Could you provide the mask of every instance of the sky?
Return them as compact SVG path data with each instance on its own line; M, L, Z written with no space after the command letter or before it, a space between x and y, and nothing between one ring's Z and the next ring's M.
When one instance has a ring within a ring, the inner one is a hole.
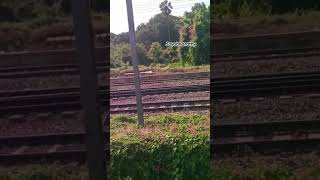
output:
M126 4L126 0L110 0L110 32L117 34L124 32L128 32L128 24ZM132 0L135 29L139 24L148 22L150 18L157 14L161 12L159 6L159 4L164 0ZM169 0L169 1L173 7L172 14L170 15L178 16L182 16L185 11L191 11L191 7L196 3L204 2L206 5L210 5L210 0Z

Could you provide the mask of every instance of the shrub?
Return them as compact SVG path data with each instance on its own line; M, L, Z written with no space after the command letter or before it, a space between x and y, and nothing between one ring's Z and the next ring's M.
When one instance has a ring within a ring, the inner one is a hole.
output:
M147 179L157 179L161 180L174 179L178 180L191 179L200 179L204 180L209 179L209 127L208 116L204 115L203 116L193 114L189 115L175 114L160 114L162 115L150 116L145 119L145 127L140 127L135 124L117 124L112 117L111 122L111 162L110 167L111 175L111 179L130 179L134 180ZM115 119L119 119L116 115Z

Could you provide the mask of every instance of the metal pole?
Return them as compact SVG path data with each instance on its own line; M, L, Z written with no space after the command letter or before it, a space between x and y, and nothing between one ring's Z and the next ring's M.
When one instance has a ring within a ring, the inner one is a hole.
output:
M126 0L127 6L127 11L129 30L129 36L131 48L131 54L133 67L135 83L136 95L137 106L138 120L138 124L142 126L144 125L143 112L142 103L142 99L140 87L140 76L138 64L139 64L136 49L136 41L134 25L133 12L132 5L132 1L130 0Z
M91 180L102 180L107 178L106 173L105 140L102 123L100 116L97 97L98 87L97 82L97 78L94 54L94 50L92 26L90 18L90 0L71 0L74 25L74 30L76 38L76 43L77 51L80 61L80 90L81 102L84 113L84 117L83 117L86 129L87 162L89 170L89 176Z

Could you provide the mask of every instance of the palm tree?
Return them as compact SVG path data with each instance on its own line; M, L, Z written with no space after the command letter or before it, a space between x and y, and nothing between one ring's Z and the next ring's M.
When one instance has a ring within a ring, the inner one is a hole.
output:
M167 19L168 34L168 38L170 42L170 38L169 23L169 16L171 13L173 8L171 4L172 3L167 0L164 0L164 1L160 3L159 7L162 13L166 15L168 20Z

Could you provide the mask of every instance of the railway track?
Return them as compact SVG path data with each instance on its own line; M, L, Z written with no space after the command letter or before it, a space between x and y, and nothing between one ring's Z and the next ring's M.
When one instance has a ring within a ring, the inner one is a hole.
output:
M50 66L55 65L74 64L78 64L78 57L77 53L75 49L69 48L71 49L55 50L51 50L31 51L13 52L0 54L1 63L0 63L2 68L12 68L28 66L36 67L39 66ZM109 46L103 46L101 47L95 47L95 58L96 62L106 62L109 55Z
M255 154L262 155L272 155L284 153L293 153L312 152L319 149L320 145L320 120L301 120L299 121L280 121L268 122L246 123L230 123L221 124L213 122L211 126L213 133L211 138L212 158L216 159L233 156L250 156Z
M212 147L212 158L218 159L233 156L249 156L254 154L263 155L274 155L280 153L307 153L319 149L320 141L320 120L305 120L301 121L285 121L271 122L240 124L233 123L225 124L213 124L214 139L211 143ZM38 134L23 136L8 136L0 137L1 147L0 158L0 162L4 164L14 164L26 162L42 162L40 163L55 161L84 161L86 151L84 143L85 132L71 132L73 133L45 134ZM106 143L106 152L109 147Z
M193 73L178 73L163 75L151 75L141 76L141 83L144 84L162 83L169 82L177 81L196 80L201 80L210 79L210 72L197 72ZM134 79L131 77L127 77L129 78L111 78L110 81L111 86L119 86L134 85Z
M247 76L235 77L221 78L211 79L211 83L212 89L211 93L213 98L216 99L224 98L243 97L265 96L272 95L278 95L295 94L309 92L319 92L320 88L320 72L309 72L307 73L291 73L271 74L265 75Z
M41 111L56 110L59 108L70 110L75 109L81 109L80 100L80 89L77 87L73 88L50 89L40 90L21 91L11 92L2 92L0 96L0 110L4 112L21 111L21 112L32 111ZM166 94L175 93L196 92L201 91L209 91L209 84L205 85L183 86L156 88L142 89L142 94L145 95ZM120 91L110 91L110 98L128 97L136 95L134 90L122 90ZM104 86L99 92L98 96L100 100L101 105L106 106L109 104L109 99L108 95L109 93Z
M0 55L1 62L3 68L0 68L0 79L15 78L21 78L42 76L63 75L74 75L79 74L79 69L76 60L76 54L74 49L68 49L64 50L46 51L12 53ZM307 47L305 48L277 49L271 49L255 51L243 51L235 53L231 53L215 54L211 55L212 63L230 62L239 61L255 61L272 59L291 58L311 57L316 56L320 56L320 48ZM109 65L106 60L108 47L97 48L97 69L98 73L109 72ZM42 60L46 58L46 62ZM37 67L33 65L37 63Z
M40 66L34 66L7 68L1 68L0 71L0 79L11 79L16 78L14 79L21 78L38 77L51 76L72 75L80 75L80 70L78 65L72 64L64 64L60 65ZM96 65L97 73L105 73L109 71L109 68L107 63L99 62Z
M208 99L202 99L200 100L189 100L171 101L151 102L147 103L143 103L143 106L144 112L150 113L155 112L164 112L171 111L169 112L184 111L190 111L209 110L210 108L210 100ZM135 102L131 104L111 105L110 108L110 113L113 114L136 113L137 111Z
M29 67L36 70L33 72L31 72L27 69L23 68L12 68L0 69L0 79L20 78L37 77L50 76L73 75L78 75L80 74L78 66L74 65L57 65L50 67L35 67ZM149 75L141 76L141 83L146 84L158 83L178 81L185 80L198 80L209 79L210 75L210 72L198 72L194 73L178 73L163 75ZM119 86L134 85L134 79L131 77L127 77L123 78L111 78L110 80L111 86ZM97 66L97 73L104 73L109 71L108 67L105 67L106 63L98 63ZM15 71L14 73L11 71Z
M39 134L35 134L20 136L4 136L0 137L0 142L1 146L0 153L0 160L1 164L8 164L29 163L31 162L36 163L40 163L57 161L64 162L84 162L86 158L85 138L86 134L83 130L82 132L59 133ZM108 142L106 141L106 147L105 151L107 152L110 150ZM108 136L108 132L105 132L106 136Z
M236 98L257 97L273 95L281 95L305 93L318 93L320 89L320 72L311 72L307 73L291 73L240 77L218 78L210 80L212 88L211 95L214 99ZM71 108L80 108L80 87L74 87L72 88L49 89L0 92L0 110L4 112L19 111L42 110L52 110L59 107L68 109ZM191 92L210 91L210 84L204 84L200 85L180 86L169 87L153 88L142 89L142 95L156 95L161 94L184 93ZM103 106L108 105L110 98L122 98L135 96L135 89L112 91L107 91L107 87L105 86L100 88L98 95L99 100Z
M320 48L308 47L304 48L300 48L282 49L271 49L252 51L246 51L234 53L230 53L216 54L209 56L211 57L211 61L213 64L220 63L232 62L249 61L258 61L265 60L278 59L281 63L281 59L296 58L300 58L313 57L320 56Z

